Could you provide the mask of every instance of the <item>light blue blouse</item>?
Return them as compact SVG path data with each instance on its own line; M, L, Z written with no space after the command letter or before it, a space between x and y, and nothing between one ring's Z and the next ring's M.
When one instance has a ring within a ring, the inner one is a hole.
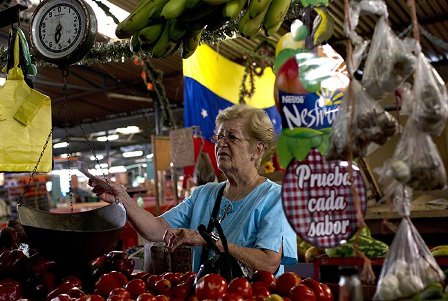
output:
M221 218L225 210L229 212L221 222L226 239L232 243L244 247L266 249L278 252L283 241L283 255L277 276L284 272L284 266L297 263L297 250L296 235L288 222L283 210L281 200L281 186L267 179L249 194L239 201L231 201L223 196L217 218ZM172 228L187 228L196 230L201 223L207 227L218 192L225 182L219 183L208 183L198 187L193 191L192 195L173 208L161 215ZM202 247L193 247L193 271L198 271L200 267L200 256Z

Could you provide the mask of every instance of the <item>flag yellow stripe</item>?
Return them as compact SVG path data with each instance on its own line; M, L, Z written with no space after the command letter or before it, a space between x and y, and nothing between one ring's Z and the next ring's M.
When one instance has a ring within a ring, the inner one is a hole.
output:
M238 103L242 79L244 74L244 67L229 60L218 53L207 45L203 44L198 47L193 55L187 59L183 59L183 75L194 79L214 93L223 98L235 104ZM246 98L245 100L248 105L259 108L266 108L274 106L273 90L275 78L271 68L266 68L261 77L255 76L255 93L252 98ZM247 77L247 88L249 81L249 77Z

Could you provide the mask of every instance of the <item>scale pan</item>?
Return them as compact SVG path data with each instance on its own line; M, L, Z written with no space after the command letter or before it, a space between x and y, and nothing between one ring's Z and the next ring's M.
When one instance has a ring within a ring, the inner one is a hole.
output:
M87 211L72 213L53 213L26 206L22 204L17 206L20 221L25 231L31 246L48 258L64 265L74 265L94 259L112 250L118 242L122 230L126 222L126 211L124 207L121 203L117 203Z

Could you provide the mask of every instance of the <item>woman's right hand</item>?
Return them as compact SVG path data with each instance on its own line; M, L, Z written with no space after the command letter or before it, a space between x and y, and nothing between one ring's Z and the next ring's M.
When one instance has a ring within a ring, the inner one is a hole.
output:
M88 182L89 186L93 187L92 192L96 194L99 198L109 203L119 202L117 200L123 200L129 196L126 191L124 186L120 184L110 181L107 182L101 179L97 178L91 179L90 178ZM110 189L106 189L107 186Z

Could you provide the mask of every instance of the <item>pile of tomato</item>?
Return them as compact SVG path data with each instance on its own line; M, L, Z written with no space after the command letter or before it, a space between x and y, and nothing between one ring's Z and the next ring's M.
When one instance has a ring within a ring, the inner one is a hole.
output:
M267 271L256 271L250 280L241 277L235 278L228 282L221 276L217 274L208 274L198 279L195 272L178 273L168 272L158 275L145 272L134 272L134 261L125 252L115 251L103 255L89 263L89 272L82 275L67 274L63 275L54 261L49 260L37 253L30 256L20 250L16 249L11 251L4 251L0 256L0 301L18 300L20 299L54 301L124 301L132 300L141 301L178 301L182 300L195 301L205 300L238 301L246 300L263 301L299 300L304 301L333 301L333 295L328 286L310 278L302 279L298 274L288 271L277 278L271 273Z

